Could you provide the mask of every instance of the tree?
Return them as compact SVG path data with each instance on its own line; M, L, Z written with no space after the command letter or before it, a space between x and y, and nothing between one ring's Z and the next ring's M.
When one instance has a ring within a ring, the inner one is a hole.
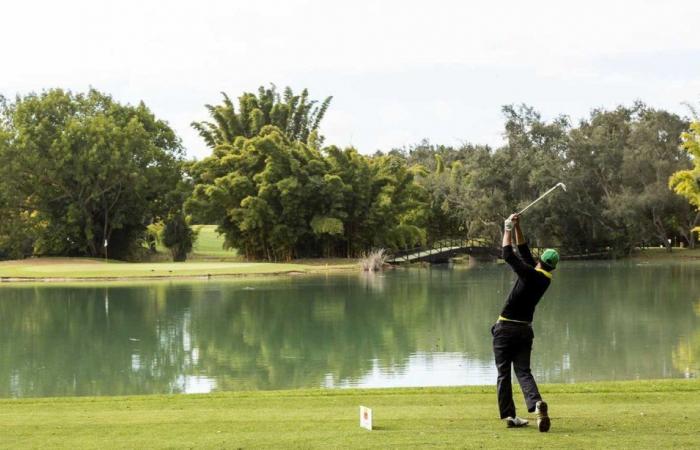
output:
M502 219L509 214L510 207L507 202L508 194L509 179L506 174L507 167L502 164L500 155L493 155L488 147L474 147L470 146L464 155L464 159L453 163L451 167L448 180L450 186L444 207L450 215L458 219L466 238L485 240L490 244L495 245L500 238Z
M632 235L632 230L628 230L624 224L614 220L620 214L611 214L609 207L628 205L614 200L622 185L621 171L626 143L630 133L630 124L632 113L628 108L619 107L612 111L594 110L588 119L582 120L577 127L571 130L565 165L565 182L568 186L567 201L569 211L559 211L560 216L564 217L561 235L563 245L574 253L587 253L612 248L621 253L629 252L633 245L624 237Z
M342 239L344 246L344 256L349 257L358 256L372 245L368 236L368 214L372 199L372 183L373 175L369 158L362 155L354 148L347 148L343 150L334 146L329 146L323 150L329 167L328 173L336 182L334 192L336 196L336 208L342 216L344 233Z
M182 150L179 140L165 122L158 120L143 103L136 106L120 105L109 96L93 89L84 94L54 89L38 94L29 94L4 107L4 129L10 140L0 147L0 176L7 192L13 193L7 206L31 218L37 225L33 238L33 252L40 255L67 255L102 256L105 250L104 242L109 242L110 256L125 258L138 243L147 225L157 216L163 217L170 208L166 200L181 178L180 161Z
M162 231L162 244L170 250L173 260L178 262L186 260L187 256L191 251L196 240L196 234L191 227L182 213L174 213L169 216L165 222Z
M325 257L330 257L332 254L331 248L333 239L343 234L344 228L343 224L341 220L333 217L318 216L314 216L310 223L310 225L315 235L319 237L323 242L323 246L324 248L323 253Z
M668 240L679 234L692 241L690 231L694 225L695 212L691 210L690 205L687 201L673 194L668 188L669 177L680 168L687 168L691 165L688 157L681 148L680 136L688 126L687 122L674 114L641 106L638 113L638 118L632 125L623 161L622 170L624 188L622 202L631 195L634 199L631 203L636 216L630 226L646 240L662 241L670 252L671 246Z
M397 152L405 157L413 172L416 182L423 188L425 195L425 239L430 244L445 238L459 238L468 236L466 221L454 207L456 203L460 203L464 199L455 193L461 179L461 175L462 161L467 158L464 153L469 151L474 147L467 145L459 149L441 146L434 146L425 141L409 150L407 155L402 152Z
M683 197L693 205L696 209L696 213L693 220L686 229L690 229L688 240L690 247L695 247L695 240L693 234L693 228L700 220L700 120L697 120L690 124L689 131L682 133L682 148L692 156L693 167L685 170L679 170L672 175L669 180L669 186L675 193Z
M697 214L679 197L675 198L665 186L669 175L680 168L689 168L689 159L680 151L677 137L687 124L677 116L637 103L631 107L619 107L614 110L594 110L589 118L572 127L564 116L545 123L533 108L522 105L504 107L507 144L495 150L469 145L453 148L422 143L408 150L392 150L390 154L401 155L411 163L425 166L416 179L429 195L428 234L431 241L455 232L455 223L463 237L483 239L498 246L503 219L510 213L523 207L559 181L567 183L568 192L549 197L526 214L529 241L539 246L560 246L568 253L577 254L609 250L622 255L645 243L668 243L668 239L678 235L691 242L690 230L697 224Z
M325 178L325 164L319 151L299 141L291 141L276 127L268 125L257 136L250 138L238 137L233 144L219 145L213 155L193 167L195 186L193 196L187 203L187 210L218 224L220 232L226 236L226 246L237 248L250 259L287 260L318 248L309 225L314 216L329 217L322 204L324 199L321 195L332 180Z
M218 229L225 237L227 246L237 248L250 259L288 260L294 257L344 254L349 257L379 246L412 245L426 238L422 228L425 220L421 208L426 194L414 181L414 174L402 158L382 155L370 157L360 155L355 149L322 148L318 126L330 102L330 96L317 107L315 101L309 101L306 89L297 97L287 88L282 99L272 87L270 91L260 88L258 95L242 94L237 113L227 95L222 106L207 106L215 121L192 124L213 150L211 156L191 167L194 184L193 194L187 202L186 209L200 220L218 224Z
M238 113L233 102L226 93L221 93L224 98L222 105L206 105L213 121L193 122L192 126L196 129L210 148L214 148L219 145L233 143L236 137L251 138L259 134L265 125L272 125L278 128L289 140L306 142L311 137L313 132L318 130L321 122L330 104L332 97L328 97L319 104L316 100L309 100L309 94L307 89L302 90L301 94L295 95L290 87L285 88L283 95L279 95L274 84L269 88L260 87L257 96L252 93L245 93L238 98ZM322 137L315 135L319 143L323 141Z

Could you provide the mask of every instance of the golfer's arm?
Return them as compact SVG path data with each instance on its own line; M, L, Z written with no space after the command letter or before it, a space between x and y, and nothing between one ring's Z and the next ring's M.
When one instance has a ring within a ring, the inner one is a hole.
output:
M512 241L511 230L504 229L502 244L503 247L510 246L512 246Z
M520 245L525 243L525 242L521 228L519 222L516 222L515 227L515 237L516 245Z
M519 222L515 225L515 237L516 243L520 256L525 263L533 267L536 265L528 246L527 245L522 232Z
M534 273L534 269L528 265L516 255L513 248L510 244L510 239L508 239L508 243L506 243L506 239L504 234L503 249L502 248L504 261L508 264L517 275L522 278L526 278Z

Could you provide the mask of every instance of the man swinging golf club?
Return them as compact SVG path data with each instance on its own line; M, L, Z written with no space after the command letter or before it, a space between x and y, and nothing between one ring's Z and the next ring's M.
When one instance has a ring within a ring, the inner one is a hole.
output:
M528 424L527 420L517 417L512 395L511 370L512 365L524 395L528 411L536 413L539 431L546 432L550 427L547 405L542 399L530 368L530 359L534 335L532 327L533 316L536 306L549 286L552 278L551 272L555 269L559 259L558 253L552 249L545 250L536 263L523 237L520 225L520 215L516 213L511 215L505 222L503 241L503 259L517 275L517 279L508 297L496 324L492 326L493 348L498 373L497 384L497 392L500 417L505 420L508 427L522 427ZM512 234L514 230L519 256L515 254L512 244Z

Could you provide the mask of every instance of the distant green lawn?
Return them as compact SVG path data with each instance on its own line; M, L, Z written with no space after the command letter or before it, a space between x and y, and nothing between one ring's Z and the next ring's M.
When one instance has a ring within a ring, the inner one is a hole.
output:
M213 259L230 261L240 259L236 249L229 249L227 250L223 248L225 240L223 236L218 234L216 230L217 225L193 225L192 228L197 234L197 238L193 247L193 251L188 257L193 260L202 259ZM158 253L169 257L168 249L160 243L157 247Z
M216 225L193 225L194 230L198 232L197 240L194 246L193 252L196 256L200 255L203 256L234 257L238 255L237 251L234 249L226 250L223 248L224 238L216 232Z
M521 415L531 420L531 426L520 429L508 429L498 418L494 387L357 390L310 390L224 393L197 395L0 400L0 446L7 448L326 448L497 448L635 449L698 448L700 409L700 380L655 381L642 381L540 386L549 405L553 428L547 433L537 432L533 416L522 409L522 396L516 393L516 403ZM372 407L375 430L370 432L359 427L359 405Z
M652 247L644 249L636 249L632 255L632 258L644 260L693 260L700 259L700 248L691 249L674 247L671 252L668 252L666 248Z

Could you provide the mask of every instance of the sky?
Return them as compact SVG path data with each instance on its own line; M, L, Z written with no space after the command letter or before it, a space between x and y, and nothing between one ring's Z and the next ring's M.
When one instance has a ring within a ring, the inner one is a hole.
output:
M313 99L334 98L320 129L328 145L353 146L363 153L407 147L426 139L435 144L456 145L467 142L495 146L503 144L503 105L525 103L537 109L547 121L563 113L576 123L596 108L611 108L637 100L687 116L691 114L684 102L700 106L700 1L671 0L661 1L588 0L584 2L548 1L355 0L351 1L316 0L182 1L121 0L117 2L11 0L3 3L0 19L0 94L10 98L55 87L82 92L92 87L112 95L119 102L135 104L143 100L160 119L167 121L181 138L188 156L201 159L211 153L189 123L208 119L204 105L220 103L222 90L233 97L271 83L298 91L307 87Z

